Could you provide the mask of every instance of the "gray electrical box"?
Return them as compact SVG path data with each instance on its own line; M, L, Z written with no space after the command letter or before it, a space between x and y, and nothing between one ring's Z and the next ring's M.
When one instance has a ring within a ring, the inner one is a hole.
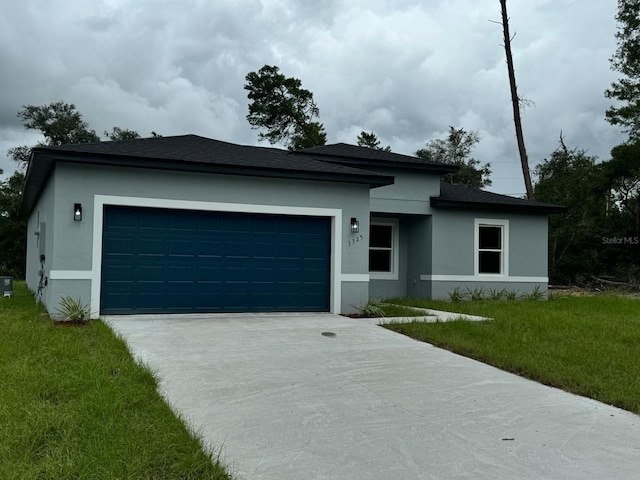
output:
M11 297L13 294L13 277L4 276L0 276L0 296L5 297Z

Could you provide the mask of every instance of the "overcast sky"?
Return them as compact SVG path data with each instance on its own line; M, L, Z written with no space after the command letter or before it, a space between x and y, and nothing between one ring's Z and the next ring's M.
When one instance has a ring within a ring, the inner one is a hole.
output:
M0 0L0 167L8 174L14 167L4 153L12 146L36 144L39 134L25 130L15 113L24 105L41 105L60 100L75 104L90 126L100 134L114 126L132 129L147 137L152 130L165 136L191 133L240 144L260 144L246 119L248 101L243 87L245 75L267 64L279 66L283 74L301 79L303 87L312 91L330 142L354 143L361 130L372 131L395 152L411 155L430 140L444 137L450 125L478 131L481 138L473 157L492 165L493 192L522 195L524 188L515 138L501 26L499 0L51 0ZM578 147L606 160L612 147L626 138L603 119L610 102L602 93L620 75L610 70L609 58L615 50L617 0L509 0L510 30L516 34L512 45L520 96L536 103L522 116L525 140L532 168L557 147L561 129L568 147Z

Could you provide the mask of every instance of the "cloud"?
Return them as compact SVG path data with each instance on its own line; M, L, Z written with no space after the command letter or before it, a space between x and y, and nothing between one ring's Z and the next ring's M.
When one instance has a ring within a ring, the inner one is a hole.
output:
M0 147L33 140L33 132L25 132L15 114L25 104L44 104L61 99L76 104L90 126L100 133L115 126L134 129L146 136L153 130L164 135L194 133L233 142L257 144L257 133L245 122L248 101L243 87L245 75L267 64L277 64L285 75L301 79L303 86L313 92L330 142L355 142L360 130L375 131L382 143L401 153L411 154L430 140L443 136L449 125L479 131L482 139L473 156L493 163L495 191L524 193L514 133L510 96L502 40L499 5L495 0L442 0L427 2L416 0L329 0L320 3L308 0L219 0L215 2L192 0L105 0L93 2L52 0L34 7L29 1L6 4L0 22L0 83ZM535 0L508 3L519 94L536 103L522 115L530 162L534 165L553 151L561 129L569 145L584 148L603 158L624 136L604 121L604 112L609 105L602 92L618 76L610 70L608 60L615 48L614 2L592 2L588 8L576 0ZM0 157L0 168L8 169L7 162Z

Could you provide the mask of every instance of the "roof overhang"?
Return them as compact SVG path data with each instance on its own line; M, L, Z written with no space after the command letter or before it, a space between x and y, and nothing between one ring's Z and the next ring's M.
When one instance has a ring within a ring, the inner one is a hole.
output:
M297 156L304 156L315 160L339 164L356 168L377 168L399 170L410 170L428 172L441 175L459 172L459 166L434 163L430 163L404 162L396 160L392 163L383 160L354 158L332 155L325 155L314 153L307 153L303 152L291 152Z
M432 208L447 209L502 212L515 213L536 214L545 215L563 213L567 211L567 207L548 204L512 204L485 202L473 202L445 199L440 198L436 196L431 196L430 201Z
M347 183L365 185L372 188L393 184L395 179L389 175L382 175L358 169L347 173L336 172L304 171L292 169L280 169L255 166L251 167L216 163L193 162L156 158L143 158L115 155L78 152L58 151L44 147L37 147L32 150L31 158L25 177L25 183L19 212L23 215L29 215L33 209L53 170L58 162L90 165L186 172L254 177L277 178L313 181Z

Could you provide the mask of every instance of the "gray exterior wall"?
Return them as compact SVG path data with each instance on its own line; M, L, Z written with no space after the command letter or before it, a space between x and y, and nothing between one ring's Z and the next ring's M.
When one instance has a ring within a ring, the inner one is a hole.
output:
M547 292L548 274L547 254L548 230L548 217L544 215L509 214L478 211L468 211L439 210L433 215L432 251L432 271L422 276L423 280L431 283L431 298L448 299L449 293L456 288L461 289L507 290L530 294L536 288L543 292ZM508 277L479 275L475 271L475 249L474 240L476 219L497 220L509 220L508 255Z
M399 219L399 268L397 280L388 280L370 279L370 295L374 298L386 298L409 295L423 297L430 297L430 285L419 281L420 274L431 269L431 249L429 248L431 235L431 215L433 211L430 204L430 197L440 193L440 175L389 169L369 169L376 172L395 176L395 181L393 185L371 189L371 216L375 218L392 218Z
M371 189L371 213L390 213L405 214L428 215L432 213L430 202L430 196L440 194L440 179L439 175L425 173L407 172L400 170L378 169L367 169L379 173L395 176L395 183L391 185Z
M163 200L155 206L164 208L174 200L206 203L215 202L238 205L238 211L243 211L246 205L272 206L282 208L336 209L342 213L342 224L338 226L340 230L341 245L332 245L332 252L339 255L341 270L333 275L334 283L340 284L341 308L345 313L354 311L353 305L358 305L368 298L368 242L354 241L358 236L350 233L350 217L359 219L361 232L369 232L369 188L365 185L237 176L209 175L196 173L108 167L59 163L30 218L29 229L33 231L38 211L41 221L47 221L47 240L48 248L46 269L50 278L44 301L50 311L55 310L61 296L70 295L88 301L97 266L102 258L94 258L94 232L101 236L101 225L94 227L96 208L94 201L96 195ZM28 244L27 282L32 291L37 287L37 270L35 236L30 235ZM82 203L83 221L74 223L72 213L74 203Z
M432 272L432 216L426 217L409 217L404 222L410 224L407 233L409 237L407 254L408 258L407 283L407 290L406 295L411 297L428 298L432 298L431 282L421 281L421 275L425 272Z
M40 254L45 255L43 275L48 277L48 273L53 257L53 233L56 225L55 216L55 180L52 179L44 189L28 221L27 230L26 271L25 277L28 288L37 294L40 281L39 273L41 269ZM49 301L50 289L44 288L39 299L46 305ZM71 216L71 206L68 212ZM34 234L38 231L39 235Z
M400 218L399 256L400 255L398 280L370 280L370 295L375 298L387 298L395 296L411 296L429 298L449 298L449 292L458 289L509 290L525 294L537 289L542 292L547 292L547 233L548 217L544 215L533 215L517 213L495 213L487 211L463 211L443 209L432 209L429 197L439 195L440 177L433 174L384 170L378 172L397 176L395 184L371 190L371 216ZM477 275L475 271L475 249L474 240L476 219L509 220L508 276L495 276Z

